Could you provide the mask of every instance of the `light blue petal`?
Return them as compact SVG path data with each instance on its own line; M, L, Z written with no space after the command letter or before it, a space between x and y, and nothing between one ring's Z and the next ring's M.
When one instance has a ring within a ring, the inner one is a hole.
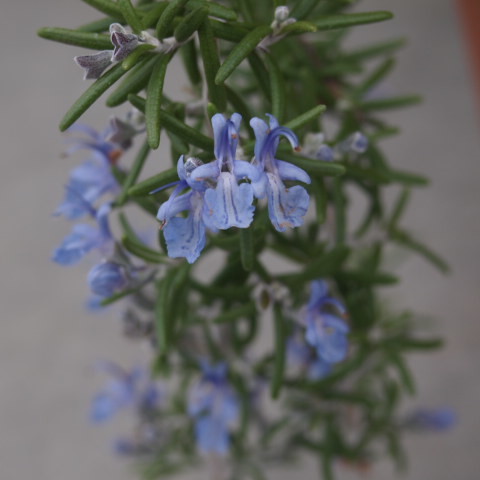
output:
M224 129L226 125L227 121L222 114L215 114L211 119L214 135L214 154L217 159L221 158L221 156L224 146Z
M102 205L101 205L97 212L96 219L99 227L99 231L104 240L112 239L111 231L109 227L108 216L111 211L111 205L107 203Z
M308 174L302 169L288 162L280 160L276 160L276 163L281 180L300 181L307 184L311 184L311 180Z
M234 176L228 172L224 172L219 175L217 186L215 190L209 188L205 193L205 204L212 218L212 222L218 229L226 229L233 227L245 228L249 226L253 219L254 206L252 205L253 199L253 190L251 185L244 183L239 186Z
M303 218L308 210L309 202L309 196L305 189L298 185L287 189L281 180L273 174L267 172L267 191L269 215L270 219L276 230L282 232L289 228L297 227L303 224Z
M262 165L262 156L261 154L268 136L270 129L267 123L258 117L255 117L250 120L250 125L254 131L256 139L254 150L255 157L257 162Z
M341 320L331 315L325 314L309 317L306 333L306 339L309 344L316 348L318 356L328 363L337 363L343 360L346 356L348 348L348 340L346 335L348 332L348 326Z
M197 443L200 449L201 450L206 453L217 453L221 455L227 455L229 448L229 435L228 430L223 422L215 417L206 416L198 419L196 422L195 428Z
M261 172L257 167L246 161L235 160L233 163L235 177L239 180L246 178L250 179L253 182L257 182L261 176Z
M200 218L191 213L187 218L175 217L170 219L163 230L167 246L169 258L186 258L189 263L193 263L199 257L201 252L205 246L206 241L205 232L205 226Z
M319 279L311 282L311 292L309 301L308 306L309 309L315 308L321 302L328 297L328 285L323 279Z
M55 250L52 259L56 262L62 265L73 265L79 261L90 251L101 243L101 238L97 229L87 224L78 224L73 227L71 234L66 237L60 247Z
M218 163L215 161L209 163L201 165L191 172L190 177L190 182L198 182L203 181L207 179L211 179L216 180L220 172Z
M307 375L310 380L319 380L326 377L331 373L332 365L321 358L318 358L311 364L308 370Z
M233 124L237 132L239 131L242 119L242 115L238 113L233 113L230 118L230 120Z
M167 221L175 216L179 213L186 210L190 210L191 206L191 202L192 192L189 192L183 195L177 196L177 193L183 189L180 185L174 191L168 200L161 205L157 214L157 219L162 222Z

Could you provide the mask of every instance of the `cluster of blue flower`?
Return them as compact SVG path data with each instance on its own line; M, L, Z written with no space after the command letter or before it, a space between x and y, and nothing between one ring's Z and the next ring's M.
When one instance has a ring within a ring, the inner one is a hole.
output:
M198 258L206 243L206 229L215 232L233 227L248 228L252 222L254 210L254 198L267 198L269 215L271 221L276 230L283 232L288 228L300 226L307 211L310 197L304 187L297 185L287 188L284 181L299 181L307 184L311 182L310 178L304 170L292 164L275 158L276 152L282 135L297 149L299 145L297 137L290 129L280 126L275 118L270 115L270 125L258 118L253 118L250 123L256 135L255 156L252 162L237 159L237 150L241 117L238 113L234 113L229 120L220 114L214 115L212 119L214 134L214 148L215 160L206 164L195 158L188 158L185 162L183 156L178 160L177 168L179 180L168 201L161 205L157 217L162 223L168 250L169 257L185 257L191 264ZM178 213L188 211L188 217L178 217ZM186 188L190 188L189 193L179 194Z
M348 336L349 328L344 319L336 315L331 311L335 310L344 318L346 313L346 308L339 300L329 296L327 283L323 280L316 280L311 283L311 293L303 323L306 328L303 336L300 331L296 331L289 341L288 346L289 361L294 366L298 366L307 373L307 377L312 380L320 379L329 374L333 365L345 359L348 349Z
M111 210L111 203L103 201L96 209L95 204L102 202L106 195L116 195L121 190L112 173L112 167L131 145L133 136L137 133L131 123L113 117L108 128L100 133L85 125L72 127L70 131L85 133L87 138L76 139L74 145L67 151L67 155L81 149L87 149L92 155L85 162L72 170L66 189L65 198L54 214L62 215L71 220L89 217L94 220L94 225L86 223L75 224L70 233L53 253L53 260L62 265L73 265L80 261L85 255L97 249L105 260L93 267L88 275L88 282L93 293L101 298L108 297L127 287L135 273L124 257L119 258L117 247L109 226L108 216Z

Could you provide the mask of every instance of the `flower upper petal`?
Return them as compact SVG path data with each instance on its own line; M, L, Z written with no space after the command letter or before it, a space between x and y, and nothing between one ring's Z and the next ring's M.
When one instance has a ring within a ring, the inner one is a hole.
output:
M311 180L308 174L302 169L288 162L280 160L276 160L276 163L280 177L284 180L296 181L300 181L307 184L311 184Z

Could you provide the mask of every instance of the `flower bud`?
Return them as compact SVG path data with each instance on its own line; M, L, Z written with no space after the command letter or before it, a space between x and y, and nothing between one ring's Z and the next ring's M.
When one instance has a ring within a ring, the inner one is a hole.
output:
M91 291L95 294L104 297L109 297L122 290L127 287L129 280L125 267L117 263L107 261L93 267L90 271L87 278Z

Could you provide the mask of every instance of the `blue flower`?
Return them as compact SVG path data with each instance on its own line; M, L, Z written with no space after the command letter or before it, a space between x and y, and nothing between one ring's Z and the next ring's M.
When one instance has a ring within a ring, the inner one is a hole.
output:
M101 365L102 369L112 377L104 389L93 398L90 415L93 422L98 423L108 420L120 410L132 406L142 410L153 410L159 407L163 396L158 384L152 383L144 369L136 368L130 372L126 371L117 365L112 363L106 362Z
M325 361L322 357L318 356L316 350L306 343L304 338L296 333L288 340L287 347L287 359L290 366L299 368L306 373L308 379L313 380L319 380L329 375L331 371L331 364Z
M340 144L339 150L344 153L364 153L368 148L369 143L368 139L365 135L360 132L355 132Z
M93 204L106 193L119 193L120 187L112 172L111 166L116 163L125 150L130 147L136 131L130 124L113 117L108 128L100 132L86 125L76 125L70 128L68 132L79 132L85 134L85 138L76 138L72 140L74 144L66 151L67 155L82 149L86 149L94 155L86 161L71 171L64 200L54 214L63 215L70 219L77 219L89 212L85 207L85 201L89 204Z
M78 262L88 253L94 249L98 249L105 254L109 254L113 249L114 241L109 228L108 221L108 215L111 209L110 205L104 204L96 211L90 206L90 213L96 220L98 226L93 226L89 224L78 224L73 226L72 231L64 240L60 247L55 250L52 259L56 262L62 265L72 265Z
M422 409L418 409L408 416L405 420L405 426L412 429L424 431L439 432L448 430L454 426L457 420L456 412L452 409L446 408L430 409L424 408Z
M56 215L62 215L71 220L77 219L89 213L89 209L86 208L86 204L93 204L106 193L114 193L119 191L119 186L116 180L112 175L110 166L106 162L88 160L77 167L71 172L64 199L62 203L55 212Z
M301 186L286 187L283 181L298 181L309 184L311 180L307 173L300 168L290 163L275 158L281 135L285 137L296 150L298 146L298 140L296 136L290 129L280 126L274 116L268 115L270 119L270 126L258 117L251 119L250 124L254 130L256 138L255 151L255 163L259 173L259 180L252 179L252 187L257 198L267 197L268 201L269 217L276 230L282 232L289 228L301 226L309 205L309 196L306 190Z
M227 366L223 363L211 366L205 361L202 365L203 375L201 380L191 392L188 408L189 415L195 419L195 430L198 447L204 452L213 452L224 455L228 453L230 442L229 433L239 416L239 402L227 379Z
M130 277L125 266L112 261L107 261L96 265L89 271L87 278L88 283L93 294L103 297L109 297L125 289L130 284Z
M254 206L252 204L254 196L252 186L248 183L237 184L241 180L247 178L255 182L259 177L257 169L248 162L237 160L236 157L241 119L241 115L234 113L228 121L222 114L213 115L212 122L214 134L214 151L216 160L207 164L199 166L192 172L191 177L193 181L204 181L209 180L216 183L215 188L208 187L205 193L206 216L211 217L206 221L218 229L227 229L231 227L246 228L250 225L253 219Z
M175 182L176 187L168 200L161 205L156 218L161 222L167 246L169 256L173 258L185 257L190 264L198 258L206 243L206 224L207 216L205 215L204 194L207 187L204 182L191 180L191 173L202 163L198 159L190 158L184 163L184 158L182 155L177 162L177 170L180 181ZM179 212L188 211L187 217L178 217ZM178 195L187 188L192 188L189 192L182 195ZM212 225L208 224L211 229L216 230Z
M316 349L318 356L325 362L331 364L337 363L343 360L347 354L348 344L347 336L349 329L344 320L326 310L326 307L332 307L339 311L341 314L345 314L346 310L342 303L328 295L328 288L326 282L322 280L317 280L312 283L312 287L310 299L307 308L306 321L306 339L309 344Z

